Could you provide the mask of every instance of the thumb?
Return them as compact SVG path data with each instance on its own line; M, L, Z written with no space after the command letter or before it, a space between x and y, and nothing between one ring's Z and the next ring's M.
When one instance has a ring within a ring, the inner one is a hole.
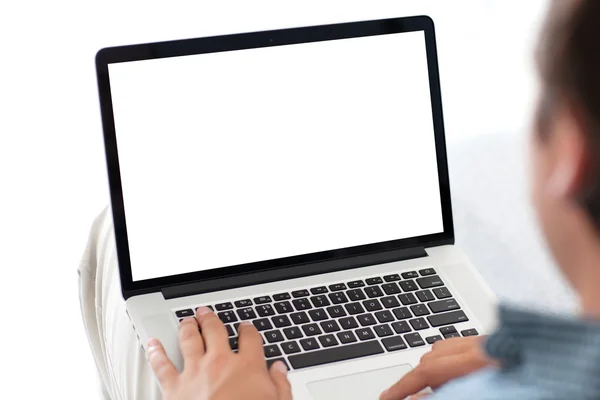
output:
M170 389L169 388L174 382L179 374L171 361L169 360L163 347L157 339L150 339L147 346L147 354L150 365L163 390L164 391Z
M271 378L277 389L278 395L278 400L292 400L291 386L287 378L287 374L288 370L284 362L280 361L276 361L271 367L269 373Z

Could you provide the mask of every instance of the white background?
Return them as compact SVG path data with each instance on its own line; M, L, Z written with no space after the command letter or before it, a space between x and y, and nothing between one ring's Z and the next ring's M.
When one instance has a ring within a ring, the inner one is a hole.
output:
M443 96L449 147L463 146L478 138L525 130L535 90L530 53L545 0L497 0L333 1L273 2L255 1L188 2L50 1L3 2L0 6L0 270L2 286L0 293L0 337L3 347L2 398L94 398L96 391L94 368L80 320L76 281L76 268L92 218L108 203L108 198L93 59L96 51L103 46L158 40L425 13L430 14L437 22ZM512 182L503 182L503 192L513 191ZM498 210L490 209L486 215L493 219ZM486 182L501 179L491 175Z
M409 33L113 64L109 69L133 279L140 280L443 232L443 228L424 32Z

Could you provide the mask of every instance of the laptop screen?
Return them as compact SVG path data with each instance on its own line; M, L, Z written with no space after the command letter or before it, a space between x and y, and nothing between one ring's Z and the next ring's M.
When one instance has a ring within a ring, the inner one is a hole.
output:
M424 31L108 64L133 281L141 280L444 232L443 225Z

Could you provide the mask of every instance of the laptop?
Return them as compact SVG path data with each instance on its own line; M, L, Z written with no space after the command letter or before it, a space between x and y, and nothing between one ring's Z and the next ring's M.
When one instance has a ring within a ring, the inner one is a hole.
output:
M455 246L434 24L429 17L419 16L257 32L104 48L97 53L96 66L120 278L128 315L143 348L150 337L159 338L176 367L183 367L177 341L178 323L200 306L210 306L227 327L232 352L237 350L237 325L242 321L251 320L263 336L266 364L282 359L287 365L295 399L378 398L380 392L416 366L435 341L486 333L494 322L494 297L464 252Z

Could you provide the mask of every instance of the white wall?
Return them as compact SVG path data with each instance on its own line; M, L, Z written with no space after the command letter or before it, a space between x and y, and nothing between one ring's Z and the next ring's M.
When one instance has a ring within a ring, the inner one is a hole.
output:
M110 45L265 29L426 13L437 21L441 72L448 138L449 142L460 142L476 135L521 130L525 124L534 90L529 52L545 0L502 0L328 1L281 2L277 1L164 2L83 1L2 1L0 8L0 278L2 283L0 293L2 361L11 368L3 371L2 397L31 398L93 398L96 391L94 369L80 319L76 283L76 268L92 217L108 202L93 57L99 48Z

